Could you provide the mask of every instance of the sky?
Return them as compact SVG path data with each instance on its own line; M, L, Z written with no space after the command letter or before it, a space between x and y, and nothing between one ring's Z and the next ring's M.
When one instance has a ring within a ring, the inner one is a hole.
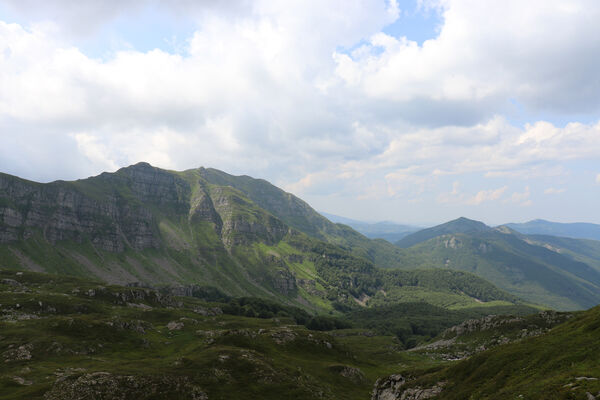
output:
M495 225L541 218L562 222L600 222L600 29L600 3L596 0L401 0L170 0L84 0L0 0L0 171L40 182L83 178L144 161L161 168L182 170L204 166L265 179L305 200L317 210L361 220L430 225L464 216Z

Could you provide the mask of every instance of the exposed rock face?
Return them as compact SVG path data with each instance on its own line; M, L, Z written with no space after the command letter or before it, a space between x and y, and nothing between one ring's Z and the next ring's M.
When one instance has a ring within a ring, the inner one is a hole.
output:
M188 218L190 222L203 221L207 221L213 223L216 231L220 235L222 231L223 222L220 216L217 212L210 196L209 192L204 184L200 183L200 190L193 194L190 202L190 206Z
M107 372L97 372L76 376L65 376L57 379L52 389L44 394L44 399L49 400L102 399L106 400L149 399L168 399L177 398L195 400L207 400L208 396L197 386L191 383L188 378L163 376L159 377L115 375Z
M279 270L273 281L273 285L276 290L283 294L287 295L296 290L297 288L296 284L296 280L293 274L287 270Z
M130 306L136 304L140 309L140 302L146 302L156 306L169 307L182 307L181 301L174 299L171 295L162 293L158 290L145 288L126 288L118 290L110 290L103 286L99 286L82 292L78 288L74 289L72 293L76 295L93 298L95 297L105 299L115 304L122 305L126 305Z
M401 375L395 374L377 381L373 390L371 400L421 400L433 398L442 392L445 382L439 382L433 386L428 388L416 387L404 387L409 381Z
M178 181L170 174L145 164L139 164L133 167L121 170L120 174L103 174L87 181L67 182L59 181L43 185L0 174L0 199L4 199L6 205L0 207L0 243L6 243L31 237L37 231L41 231L45 239L52 243L64 240L70 240L80 243L87 239L103 250L111 252L122 252L127 246L135 249L156 248L160 247L160 241L155 229L152 212L140 204L135 206L114 191L114 186L122 185L128 187L139 201L161 204L174 203L181 209L189 206L178 197L190 189L183 180ZM81 189L83 184L96 186L97 196L84 195Z
M409 351L424 352L448 360L460 360L498 345L519 341L525 338L538 336L547 332L553 327L571 318L574 314L551 311L543 311L537 314L525 317L495 316L491 315L478 319L471 319L445 330L439 339L433 342L410 349Z
M245 198L241 193L230 187L223 188L219 187L211 189L211 196L215 209L221 217L222 223L221 234L224 245L229 248L241 244L247 244L257 240L261 240L268 244L274 244L281 240L288 230L288 228L282 221L267 213L257 208Z
M79 266L92 276L111 283L143 282L147 284L181 282L183 278L182 270L195 269L191 275L202 278L207 275L197 272L201 268L218 268L220 264L234 263L244 268L244 256L235 253L235 247L257 243L276 244L290 232L290 228L281 220L258 206L241 191L214 177L214 183L206 180L195 170L179 173L154 168L146 163L140 163L114 172L72 182L59 181L46 184L35 183L0 173L0 244L7 244L15 262L28 269L50 271L53 265L43 267L28 258L29 252L10 244L30 240L40 240L42 250L30 250L36 261L53 250L48 244L56 245L70 266ZM268 274L253 278L282 293L292 293L297 287L284 261L278 264L272 265ZM105 258L103 252L118 253L131 250L138 252L155 249L161 252L144 251L142 257L130 256L116 260L111 256ZM87 247L63 249L63 243L93 244L93 248ZM176 258L164 253L172 248L180 252Z
M180 330L184 328L184 323L182 322L172 321L167 324L167 329L171 331L176 330Z
M449 248L456 249L462 247L463 244L462 243L457 237L453 236L450 237L450 238L444 241L444 244L445 248Z
M32 357L31 351L33 350L33 345L29 344L25 344L27 345L22 345L18 347L7 350L2 354L3 358L6 363L17 361L26 361L31 359Z
M447 329L442 334L442 338L450 338L455 336L459 336L478 331L486 331L508 325L514 325L520 323L525 322L525 318L515 317L508 318L503 316L490 315L482 318L467 320L460 324ZM542 320L540 324L530 324L529 330L540 331L539 335L555 325L565 321L573 315L566 313L561 313L554 311L542 311L537 316Z
M499 327L503 325L508 325L523 321L523 318L518 317L510 318L499 317L494 315L490 315L479 319L472 319L464 321L460 324L447 329L442 335L444 337L459 336L476 331L487 330Z
M364 381L365 377L363 373L359 368L353 367L346 365L335 365L328 368L337 373L341 376L355 383L359 383Z

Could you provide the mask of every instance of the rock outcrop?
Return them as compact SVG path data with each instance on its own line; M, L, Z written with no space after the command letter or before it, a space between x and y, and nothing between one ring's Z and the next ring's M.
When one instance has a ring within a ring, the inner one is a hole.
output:
M44 400L63 400L88 399L124 400L133 399L178 398L194 400L207 400L208 396L201 388L195 385L186 377L178 377L162 376L158 377L148 376L139 376L117 375L106 372L96 372L80 375L69 375L60 377L49 391L44 394Z
M373 390L371 400L422 400L434 398L441 393L446 382L439 382L430 387L424 388L419 386L411 387L406 387L410 380L399 374L395 374L386 378L380 379L376 382Z
M120 252L129 247L138 250L149 248L158 248L160 243L152 213L148 205L154 203L162 205L166 203L173 204L180 209L188 207L184 199L178 197L190 189L183 180L178 181L169 173L152 167L148 164L141 163L129 168L125 168L114 174L104 174L87 180L71 182L58 181L47 184L40 184L1 174L0 180L0 221L0 243L7 243L31 237L38 231L47 241L53 244L65 240L74 241L80 243L89 240L100 249L111 252ZM127 197L116 189L127 187L131 195L137 202Z

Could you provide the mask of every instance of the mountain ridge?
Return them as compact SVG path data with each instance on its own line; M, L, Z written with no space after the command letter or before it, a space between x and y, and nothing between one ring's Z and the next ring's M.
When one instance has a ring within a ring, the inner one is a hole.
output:
M404 238L404 245L411 245L405 249L405 268L417 267L421 268L442 267L471 272L520 297L534 303L543 304L561 310L572 310L588 308L600 303L600 276L599 272L600 246L596 248L592 242L583 242L579 239L571 239L523 235L505 225L494 228L489 227L482 223L464 218L460 218L419 232Z
M473 220L464 217L460 217L456 219L433 227L424 229L411 234L396 242L396 245L403 248L407 248L419 243L447 233L457 233L480 232L492 229L482 222Z
M316 311L336 311L334 306L353 307L391 285L403 294L396 299L406 299L410 287L422 299L425 292L440 300L444 292L461 304L477 304L474 298L461 293L460 288L439 290L410 283L408 275L393 275L385 270L400 264L401 249L383 240L370 240L345 225L335 224L318 214L304 201L264 181L245 176L236 177L214 169L200 168L178 172L159 169L144 162L114 172L76 181L58 181L46 184L31 183L6 175L0 176L0 263L10 266L100 279L113 284L137 283L156 285L187 282L207 286L214 286L232 296L254 296L270 298ZM491 293L493 286L468 274L457 277L464 290L473 283ZM496 291L492 301L517 301Z
M586 223L582 222L568 223L561 223L549 221L541 219L537 219L522 223L509 223L505 225L523 234L545 235L585 239L600 240L600 224Z

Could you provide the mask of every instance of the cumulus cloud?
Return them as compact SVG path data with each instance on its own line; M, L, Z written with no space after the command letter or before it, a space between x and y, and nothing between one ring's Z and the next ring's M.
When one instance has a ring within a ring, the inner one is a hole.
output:
M530 202L529 191L507 195L507 179L543 179L569 176L568 162L600 159L600 122L594 122L600 105L600 28L596 22L600 7L593 1L580 0L569 2L535 0L526 6L515 0L500 3L469 0L420 1L421 11L441 13L439 35L419 45L408 37L394 37L382 31L402 15L396 0L331 1L203 1L84 2L68 8L64 0L53 0L36 7L37 1L7 2L32 23L0 23L0 130L7 146L0 148L0 169L39 180L76 178L144 160L165 168L182 169L204 165L264 177L300 195L326 195L334 192L363 199L421 199L431 195L435 204L479 204L511 198L511 205ZM90 56L65 35L92 35L110 21L139 13L148 6L163 9L180 18L193 18L196 28L182 52L123 50L101 60ZM529 110L551 110L564 117L586 115L586 123L525 118L528 124L513 123L514 107L509 99ZM480 181L464 194L458 184L448 193L448 185L478 176Z
M560 194L565 192L567 190L564 188L557 188L551 187L544 190L544 194L551 195L556 194Z
M484 202L498 200L509 187L505 186L497 189L485 190L480 191L474 196L467 201L467 204L474 205L478 205Z
M596 111L600 105L600 80L592 77L600 66L600 56L596 50L600 44L600 27L594 22L600 15L598 4L593 0L571 1L568 5L559 0L534 0L525 5L519 0L496 2L473 0L441 0L434 3L442 10L444 22L438 37L424 42L421 46L405 37L396 38L382 33L373 34L368 43L349 54L338 52L335 56L338 76L349 86L370 97L408 104L425 100L450 104L467 101L477 109L477 103L486 102L497 110L506 108L507 99L516 99L529 108L564 113L585 110Z
M532 205L532 201L530 198L530 188L528 185L523 192L514 192L506 202L508 202L516 204L523 206L528 206Z
M442 204L446 203L453 204L476 205L481 205L482 203L499 200L507 190L509 186L504 186L499 188L493 189L481 190L473 195L466 194L461 191L459 181L454 181L451 192L439 194L437 198L437 202Z

